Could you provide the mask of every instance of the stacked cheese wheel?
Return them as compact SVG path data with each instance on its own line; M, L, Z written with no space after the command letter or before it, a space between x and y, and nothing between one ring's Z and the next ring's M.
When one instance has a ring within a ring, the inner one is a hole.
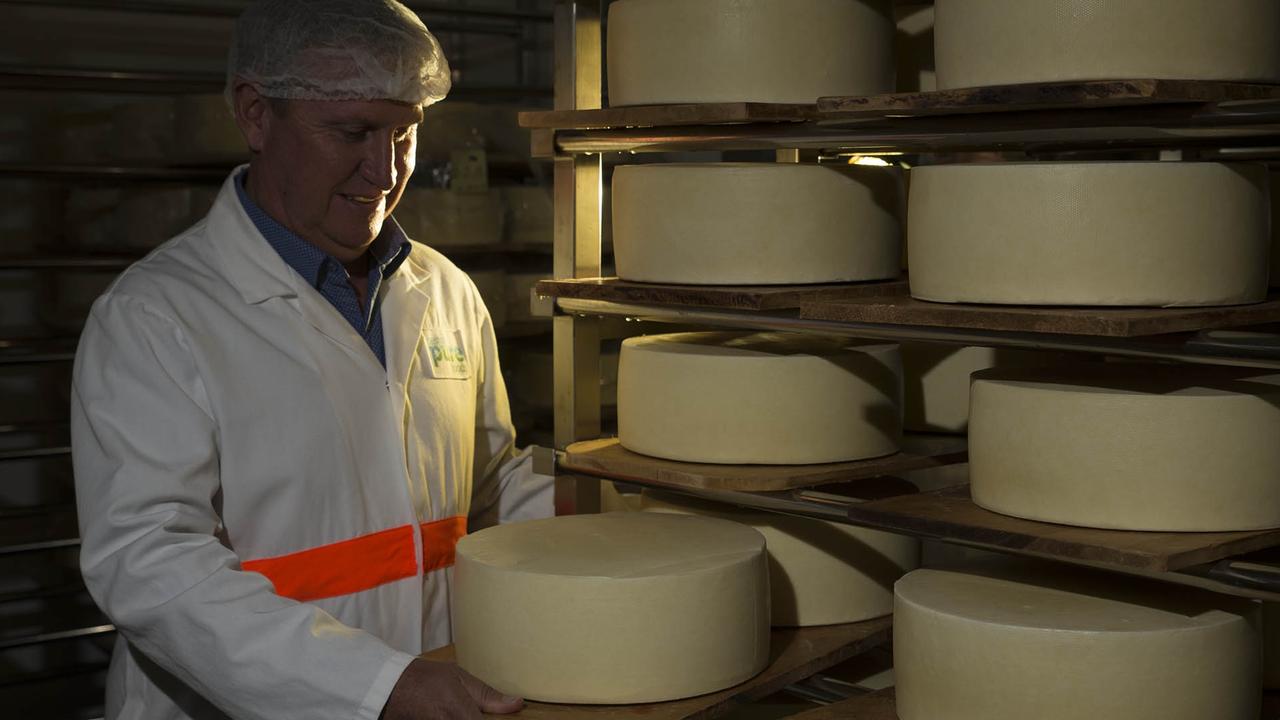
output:
M903 574L915 568L919 561L919 542L913 538L833 522L737 508L675 495L646 491L641 500L645 511L689 514L721 518L749 525L765 536L770 565L772 624L776 626L810 626L857 622L889 614L893 608L893 583Z
M912 296L929 301L1008 304L1110 306L1207 306L1257 302L1265 299L1269 248L1269 202L1265 172L1261 166L1170 162L1096 162L1088 163L1020 163L936 166L913 169L909 206L909 265Z
M971 492L976 503L992 511L1024 518L1071 525L1128 530L1165 531L1235 531L1280 527L1280 401L1280 378L1226 369L1140 364L1103 364L1067 371L991 370L974 374L969 432Z
M730 102L813 103L821 96L878 94L893 91L894 75L892 48L894 25L887 0L618 0L609 6L607 46L608 87L611 105Z
M1166 585L1127 583L1052 567L1051 572L1020 570L969 572L917 570L897 582L893 644L897 686L897 715L903 720L1077 720L1084 717L1105 720L1253 720L1259 716L1260 648L1257 607L1252 603L1186 589L1171 593Z
M638 453L687 462L746 464L801 464L838 462L888 455L897 450L900 433L901 363L896 345L852 345L846 340L768 333L705 332L628 338L622 345L618 384L619 439L624 447Z
M769 657L769 588L764 536L749 527L724 520L671 514L622 512L599 515L577 515L496 526L468 536L458 543L454 573L453 629L459 666L502 692L545 702L615 704L658 702L713 692L745 681L763 669Z
M937 0L935 7L935 56L938 87L943 89L1008 84L1080 80L1144 78L1280 82L1280 4L1270 0L1128 0L1109 2L1094 0Z
M711 285L752 285L822 283L887 279L898 275L900 254L899 179L893 169L856 167L839 169L815 165L754 163L670 164L623 166L615 170L613 184L613 233L618 276L627 281Z

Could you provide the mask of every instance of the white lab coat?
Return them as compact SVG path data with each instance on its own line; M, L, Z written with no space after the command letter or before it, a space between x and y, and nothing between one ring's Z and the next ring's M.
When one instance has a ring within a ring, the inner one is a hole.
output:
M243 211L233 185L238 168L224 185L209 216L126 271L92 307L76 358L72 404L72 440L82 544L81 565L88 589L120 631L108 679L107 718L376 719L401 672L415 654L449 642L449 568L423 571L425 524L469 517L471 531L502 520L551 515L550 480L531 475L527 456L517 454L490 318L471 280L441 255L419 243L382 288L387 368L332 306L281 259ZM360 549L361 572L392 561L347 542L369 537L393 539L410 576L358 591L300 602L281 596L265 575L242 569L242 563L285 556L322 575L335 564L306 552L317 548Z

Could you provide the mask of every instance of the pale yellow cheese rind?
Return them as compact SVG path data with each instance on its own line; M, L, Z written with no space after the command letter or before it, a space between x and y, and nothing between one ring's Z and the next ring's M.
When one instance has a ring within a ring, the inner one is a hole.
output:
M1061 524L1127 530L1164 531L1238 531L1280 527L1280 388L1275 380L1224 369L1128 364L1064 372L989 370L974 374L969 433L970 484L974 503L997 513Z
M567 516L496 526L465 537L458 543L454 571L453 632L459 666L501 692L543 702L599 704L653 703L704 694L744 682L764 668L769 656L769 589L764 537L749 527L719 519L651 513L621 512L608 514Z
M813 104L822 96L892 93L894 78L893 38L894 22L887 0L616 0L609 7L606 44L609 104L613 106L686 103L748 102Z
M634 452L678 461L737 464L801 464L842 462L896 453L901 433L901 364L897 345L854 345L846 340L771 333L709 332L672 334L629 338L622 343L618 384L618 420L620 444Z
M943 89L1021 83L1109 79L1178 79L1280 82L1280 4L1270 0L950 0L937 0L935 7L935 54L938 87Z
M897 581L893 637L897 712L901 720L1078 720L1085 717L1101 720L1253 720L1259 716L1260 646L1257 605L1184 588L1113 577L1082 576L1055 567L1053 575L1013 576L921 569Z
M1209 306L1261 302L1266 294L1270 237L1266 172L1260 165L1157 162L1065 162L915 167L910 189L908 245L911 295L919 299L941 302L1094 306Z
M817 165L753 163L673 163L619 166L613 176L613 237L618 276L625 281L707 285L760 285L801 284L892 279L900 273L899 175L893 168L858 167L837 169Z
M671 494L646 491L642 495L641 506L644 511L680 513L731 520L757 529L766 539L770 568L772 624L776 626L815 626L857 622L891 613L893 605L893 582L919 565L920 543L914 538L829 521L748 510Z

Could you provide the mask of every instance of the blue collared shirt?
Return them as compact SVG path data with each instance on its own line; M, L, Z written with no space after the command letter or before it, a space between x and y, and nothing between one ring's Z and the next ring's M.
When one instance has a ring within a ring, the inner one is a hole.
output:
M341 263L289 230L272 218L249 197L244 187L246 171L237 176L235 185L240 202L257 229L287 264L320 293L361 336L385 368L386 360L379 290L383 281L394 273L410 253L411 243L389 217L371 247L365 307L361 307L357 294L350 282L350 275Z

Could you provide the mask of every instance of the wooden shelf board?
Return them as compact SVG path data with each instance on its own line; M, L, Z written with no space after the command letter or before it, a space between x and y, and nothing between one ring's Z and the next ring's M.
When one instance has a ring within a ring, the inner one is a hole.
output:
M625 449L615 437L575 443L569 446L560 466L565 471L647 485L665 486L673 488L752 492L780 491L894 474L967 461L967 453L963 447L963 439L950 438L933 452L901 452L885 457L853 462L809 465L728 465L680 462L642 455Z
M1280 545L1280 530L1211 533L1136 532L1075 527L1033 521L997 514L978 507L970 498L969 486L965 484L917 494L905 495L851 505L847 509L848 518L856 524L905 534L946 539L977 546L1067 561L1112 566L1121 569L1155 572L1172 572L1242 554Z
M789 685L862 653L888 642L891 636L891 617L887 616L860 623L808 628L774 628L771 634L771 661L763 672L745 683L723 691L693 698L662 703L614 706L592 705L569 705L528 702L518 717L524 720L598 720L604 718L634 718L646 720L706 720L724 713L735 705L768 696ZM446 646L423 655L430 660L453 662L454 646Z
M906 280L856 283L778 286L708 286L636 283L610 277L563 280L545 280L537 283L537 294L545 296L607 301L620 303L668 305L741 310L771 310L794 309L808 302L821 302L860 298L905 295L908 289Z
M596 129L622 127L660 127L757 122L801 122L815 119L818 115L816 104L780 104L745 102L727 103L696 103L618 107L586 110L552 111L520 111L518 118L521 127L532 129Z
M817 108L826 117L904 117L1045 110L1120 107L1139 105L1219 103L1275 99L1280 98L1280 85L1271 85L1214 81L1142 79L1101 80L1019 84L856 97L825 97L818 100Z
M788 720L899 720L896 712L895 689L891 687L870 693L853 697L824 706L789 716Z
M1133 337L1224 328L1280 321L1280 297L1272 296L1262 303L1220 307L1122 308L1037 307L1021 306L961 304L929 302L903 296L825 301L807 301L801 304L800 318L827 321L958 328L982 330L1118 337Z
M896 709L896 689L891 687L864 695L854 697L822 707L789 716L788 720L899 720ZM1280 720L1280 693L1268 691L1263 694L1260 716L1261 720Z

